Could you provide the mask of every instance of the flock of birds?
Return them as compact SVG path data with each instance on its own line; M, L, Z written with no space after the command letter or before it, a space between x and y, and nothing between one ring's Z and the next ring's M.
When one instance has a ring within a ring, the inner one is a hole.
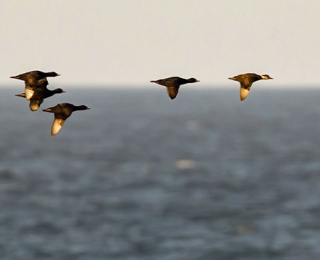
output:
M10 77L16 79L23 80L25 84L25 93L17 94L16 96L22 97L29 101L29 107L31 111L37 111L42 103L44 99L48 98L54 95L67 92L59 88L50 91L47 87L49 83L48 82L47 77L53 77L60 76L60 74L53 72L32 71ZM52 124L51 133L52 137L59 132L67 118L71 116L72 112L80 110L86 110L91 109L84 105L77 106L69 103L60 103L53 107L43 109L44 112L54 113L54 119ZM244 74L241 74L228 79L240 82L240 100L243 101L248 95L251 87L254 82L260 80L266 80L273 79L268 75L260 75L253 73L248 73ZM180 86L184 84L198 82L200 81L194 78L186 79L179 77L170 77L165 79L153 80L152 82L166 87L168 96L173 99L177 96Z
M60 76L57 72L53 72L31 71L15 76L10 77L12 78L22 80L25 82L25 92L15 96L23 97L28 101L30 101L29 105L30 111L37 111L42 103L44 99L48 98L56 94L67 92L59 88L52 90L47 89L48 82L46 77L53 77ZM47 112L54 113L54 118L51 130L51 135L54 136L59 132L67 118L71 116L72 112L80 110L86 110L91 108L84 105L76 106L72 104L68 103L60 103L56 105L56 106L44 109L42 111Z

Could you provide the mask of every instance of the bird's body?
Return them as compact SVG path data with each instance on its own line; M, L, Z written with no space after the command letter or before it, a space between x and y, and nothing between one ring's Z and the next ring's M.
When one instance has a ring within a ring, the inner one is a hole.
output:
M26 91L27 92L15 95L21 97L28 99L26 100L30 100L29 106L31 111L35 111L39 108L43 101L43 99L49 98L55 94L58 94L66 92L60 88L59 88L52 90L47 89L48 82L46 78L39 80L37 85L35 87L31 87L25 88ZM32 97L26 98L27 94Z
M243 101L248 95L251 87L254 82L262 79L263 80L273 79L268 75L260 75L253 73L247 73L245 74L241 74L228 79L232 80L237 81L240 83L240 100Z
M36 85L38 80L43 79L49 77L54 77L59 76L61 75L55 72L44 72L36 70L34 71L32 71L17 75L18 76L11 76L10 78L18 79L21 80L25 81L25 83L30 85L32 86Z
M12 76L9 78L12 78L22 80L25 82L25 97L28 101L29 100L31 99L35 91L35 88L42 87L45 85L45 88L48 84L47 77L53 77L60 76L60 74L53 72L32 71L30 71L16 76Z
M71 116L72 112L79 110L84 110L91 109L88 107L83 105L77 106L74 105L69 103L60 103L53 107L47 108L48 109L43 109L44 112L47 112L54 113L54 119L51 130L51 135L53 136L57 134L60 130L67 118Z
M169 78L161 79L153 81L150 82L165 86L167 89L167 93L170 98L173 99L177 96L180 86L181 85L189 83L193 83L198 82L200 81L194 78L186 79L178 77L171 77Z

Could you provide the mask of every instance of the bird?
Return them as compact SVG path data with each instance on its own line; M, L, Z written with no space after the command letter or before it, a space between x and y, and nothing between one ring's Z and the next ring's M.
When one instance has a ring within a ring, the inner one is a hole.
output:
M44 72L36 70L34 71L32 71L17 75L18 76L13 76L9 77L12 78L22 80L29 84L30 85L34 85L39 80L48 77L54 77L59 76L61 75L55 72Z
M60 88L59 88L52 90L47 89L48 82L46 78L39 80L37 87L33 88L34 92L31 98L30 99L29 107L31 111L37 111L42 103L44 98L45 99L48 98L54 95L55 94L65 93L66 91ZM20 93L22 94L16 94L15 96L26 98L26 94L24 93Z
M48 77L54 77L59 76L61 75L55 72L44 72L36 70L34 71L32 71L17 75L18 76L13 76L9 77L12 78L22 80L25 82L25 98L28 100L30 100L33 95L34 91L34 88L38 86L43 84L43 81L41 81L45 79Z
M269 76L270 75L264 74L265 75L260 75L253 73L245 73L247 74L242 74L232 77L228 78L228 79L240 82L240 100L243 101L245 100L249 93L251 87L254 82L263 79L261 80L265 80L274 79Z
M55 136L60 130L67 119L71 116L72 112L80 110L87 110L91 108L84 105L76 106L72 104L68 103L60 103L56 105L56 106L44 109L42 111L47 112L54 113L54 119L52 125L51 132L51 136Z
M199 82L200 81L194 78L185 79L180 77L170 77L164 79L154 80L150 81L150 82L165 86L167 89L167 93L169 97L173 100L177 95L179 90L180 85L191 83Z

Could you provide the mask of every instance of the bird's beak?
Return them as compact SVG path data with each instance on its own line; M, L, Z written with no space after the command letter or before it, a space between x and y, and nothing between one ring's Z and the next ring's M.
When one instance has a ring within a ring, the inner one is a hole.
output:
M63 90L62 89L62 93L65 93L67 91Z
M234 77L231 77L227 79L234 80L236 79Z
M196 82L200 82L201 81L196 79Z

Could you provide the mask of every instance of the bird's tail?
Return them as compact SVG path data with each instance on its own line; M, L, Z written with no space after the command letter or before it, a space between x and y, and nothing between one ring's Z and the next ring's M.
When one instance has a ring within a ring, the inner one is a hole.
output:
M43 109L42 111L47 112L53 112L52 109L53 108L45 108L47 109Z
M25 98L26 97L25 93L20 93L22 94L16 94L15 96L21 97Z
M10 76L10 78L16 79L20 79L19 75L15 76Z

